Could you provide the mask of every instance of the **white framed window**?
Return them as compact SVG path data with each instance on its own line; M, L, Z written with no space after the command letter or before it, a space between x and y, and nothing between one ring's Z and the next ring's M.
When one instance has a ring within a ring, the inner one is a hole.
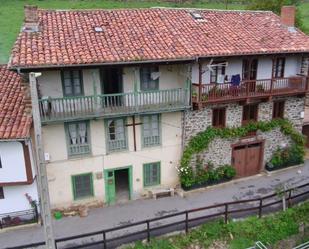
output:
M89 154L91 150L90 141L90 135L89 122L85 121L81 121L83 122L77 122L67 123L65 124L67 136L68 152L69 156L79 155L84 154Z
M65 97L72 96L82 96L83 94L83 90L82 71L80 70L65 70L61 71L63 90L63 94Z
M142 141L143 147L149 147L159 145L161 144L161 119L159 114L154 114L156 115L148 115L142 116Z
M122 119L113 119L107 120L106 124L107 128L106 130L107 136L107 147L109 152L118 151L127 149L127 142L126 133L125 120L121 118Z
M160 78L159 68L156 66L146 66L140 68L140 87L142 91L148 91L155 90L159 90L159 76Z

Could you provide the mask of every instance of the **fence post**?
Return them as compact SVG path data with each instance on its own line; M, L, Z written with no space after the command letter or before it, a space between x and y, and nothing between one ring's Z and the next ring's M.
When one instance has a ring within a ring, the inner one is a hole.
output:
M185 227L185 231L187 235L188 232L188 227L189 229L188 224L188 211L186 211L185 216L186 214Z
M106 237L106 233L107 232L103 231L103 248L106 249L107 249Z
M149 220L146 221L147 225L147 242L150 242L150 227Z
M227 224L228 218L228 204L224 204L225 206L225 224Z
M35 217L37 224L39 221L39 217L38 210L36 202L34 205Z
M1 218L0 221L0 229L3 229L2 222Z
M259 214L258 215L260 219L262 216L262 200L264 199L260 198L259 203Z
M291 207L292 206L291 199L292 191L290 188L288 198L288 207Z

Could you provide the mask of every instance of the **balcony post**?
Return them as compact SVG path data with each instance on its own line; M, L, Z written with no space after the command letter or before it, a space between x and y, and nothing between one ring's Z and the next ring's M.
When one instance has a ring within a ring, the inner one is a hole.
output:
M275 68L276 57L273 57L272 60L272 67L271 78L270 93L273 93L273 88L274 78L275 70L274 66Z
M270 91L270 93L273 93L273 88L274 80L272 76L271 80Z
M99 103L98 105L99 101L98 100L97 89L95 77L95 70L92 70L93 87L94 96L93 103L93 107L92 105L93 110L91 110L97 113L99 112Z
M198 66L199 64L199 72L198 85L199 83L198 88L199 89L198 96L198 101L200 104L202 97L202 64L199 60Z

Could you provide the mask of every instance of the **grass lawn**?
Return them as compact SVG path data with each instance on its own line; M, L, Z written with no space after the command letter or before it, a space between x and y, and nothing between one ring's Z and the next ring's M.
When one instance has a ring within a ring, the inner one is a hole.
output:
M198 1L197 3L191 4L159 3L159 1L152 1L130 0L125 2L121 1L101 0L0 0L0 63L5 63L8 61L12 46L21 27L24 18L23 7L25 4L37 5L42 8L53 9L84 9L107 8L141 8L157 6L178 7L193 7L215 9L224 9L227 7L223 4L217 3L205 3L205 1ZM309 3L303 3L300 8L304 16L304 22L306 30L309 30ZM227 9L242 9L246 7L242 5L229 4Z
M260 219L255 217L251 217L242 221L232 222L226 225L221 221L217 221L205 224L199 228L191 230L188 235L179 235L163 238L158 238L152 239L150 243L145 245L138 241L134 246L128 247L128 249L177 249L200 248L208 248L215 242L218 244L225 244L225 246L219 248L240 249L244 249L253 246L256 241L262 241L266 246L275 244L277 242L299 233L299 224L305 222L307 226L309 223L309 201L299 206L288 209L286 212L279 212L273 215L266 216ZM300 243L304 239L309 241L309 238L302 237Z

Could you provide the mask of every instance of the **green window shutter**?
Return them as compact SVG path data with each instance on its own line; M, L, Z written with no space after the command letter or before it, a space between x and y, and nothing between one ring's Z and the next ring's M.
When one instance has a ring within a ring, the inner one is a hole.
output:
M87 173L85 174L77 175L73 175L72 178L73 193L74 199L78 199L83 198L90 197L94 195L93 186L93 182L92 173Z
M65 126L66 135L67 139L68 151L69 156L88 154L91 152L90 139L90 133L89 122L85 121L81 122L76 122L66 123Z
M145 164L143 165L144 183L144 185L145 187L159 185L160 183L161 176L160 169L160 162L154 162L156 163L151 163Z
M151 115L143 116L142 121L143 125L142 126L142 141L143 147L147 147L156 146L161 144L161 122L160 115L156 114L157 115Z
M109 120L106 122L107 144L108 152L119 151L127 149L127 141L125 124L125 120L123 119L114 119L113 120Z
M65 97L74 96L82 96L83 94L83 88L82 71L80 70L63 70L61 73L62 82L63 90L63 94Z
M155 79L152 78L152 74L154 73L158 73L159 72L159 68L156 66L148 67L150 66L140 67L140 87L142 91L148 91L155 90L159 90L159 78Z

